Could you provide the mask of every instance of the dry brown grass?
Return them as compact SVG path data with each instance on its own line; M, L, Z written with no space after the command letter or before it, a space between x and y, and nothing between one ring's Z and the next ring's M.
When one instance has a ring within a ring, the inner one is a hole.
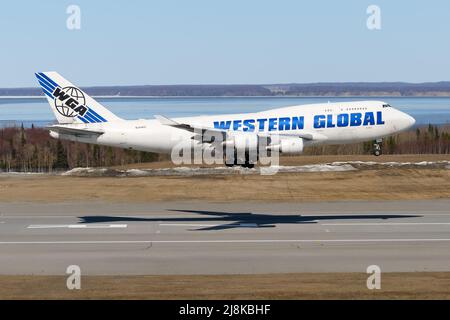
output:
M450 272L423 272L419 273L382 273L381 290L368 290L366 286L367 274L359 273L320 273L286 274L242 275L174 276L87 276L82 278L81 290L67 290L66 285L66 278L62 276L0 276L0 299L450 299Z
M429 154L417 155L404 154L400 155L384 155L377 157L370 155L311 155L289 156L284 156L280 157L280 165L304 165L322 163L330 163L336 161L364 161L387 162L395 161L400 162L412 162L450 160L450 154ZM119 169L133 169L131 168L143 169L170 168L176 166L170 161L161 161L155 162L133 164L129 164L121 166L115 166L111 168Z
M377 170L366 170L343 172L281 173L273 176L251 175L181 176L163 176L127 178L109 177L80 177L37 175L25 176L0 176L0 201L24 201L57 202L81 200L92 200L130 202L171 201L184 200L219 201L302 201L367 200L373 199L384 200L425 199L450 198L450 169L412 169L384 168ZM310 163L351 160L364 160L366 156L358 157L334 157L298 157L286 158L282 161L290 165ZM450 160L449 156L387 156L380 161L411 161Z

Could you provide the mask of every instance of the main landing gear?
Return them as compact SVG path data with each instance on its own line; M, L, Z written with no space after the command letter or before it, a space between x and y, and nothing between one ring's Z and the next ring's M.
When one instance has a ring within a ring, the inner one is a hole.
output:
M380 156L382 153L382 139L378 139L374 141L373 145L372 154L376 156Z
M237 155L236 151L232 157L227 157L225 154L224 161L225 159L225 164L227 167L240 166L246 168L250 168L248 169L254 168L255 164L255 160L254 159L250 159L250 156L248 152L245 153L245 159L239 160L237 156Z

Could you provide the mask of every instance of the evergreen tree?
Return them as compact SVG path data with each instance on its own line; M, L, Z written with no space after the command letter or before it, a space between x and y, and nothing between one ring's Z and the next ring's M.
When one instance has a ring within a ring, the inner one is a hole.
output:
M63 146L60 140L57 141L56 152L56 159L53 167L56 169L67 169L68 167L67 155L66 151Z

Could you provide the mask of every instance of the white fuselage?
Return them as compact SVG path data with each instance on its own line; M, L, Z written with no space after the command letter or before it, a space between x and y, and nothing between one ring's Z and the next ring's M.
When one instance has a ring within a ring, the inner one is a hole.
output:
M312 135L313 139L305 140L305 145L322 144L341 144L373 140L388 136L410 128L416 122L413 118L381 101L359 101L355 102L344 102L304 105L280 108L254 113L232 114L178 118L172 119L178 122L204 128L213 128L235 132L249 132L288 135L302 134L307 133ZM105 134L89 137L52 133L53 137L88 143L161 153L170 153L173 147L181 143L192 144L192 132L163 124L156 119L152 120L125 120L100 123L70 125L77 128L101 129Z

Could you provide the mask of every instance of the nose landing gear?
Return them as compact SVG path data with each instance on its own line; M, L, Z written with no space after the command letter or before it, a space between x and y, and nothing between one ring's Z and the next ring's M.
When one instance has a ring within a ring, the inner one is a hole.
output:
M382 153L382 139L378 139L374 141L372 151L373 155L378 156L380 156Z

